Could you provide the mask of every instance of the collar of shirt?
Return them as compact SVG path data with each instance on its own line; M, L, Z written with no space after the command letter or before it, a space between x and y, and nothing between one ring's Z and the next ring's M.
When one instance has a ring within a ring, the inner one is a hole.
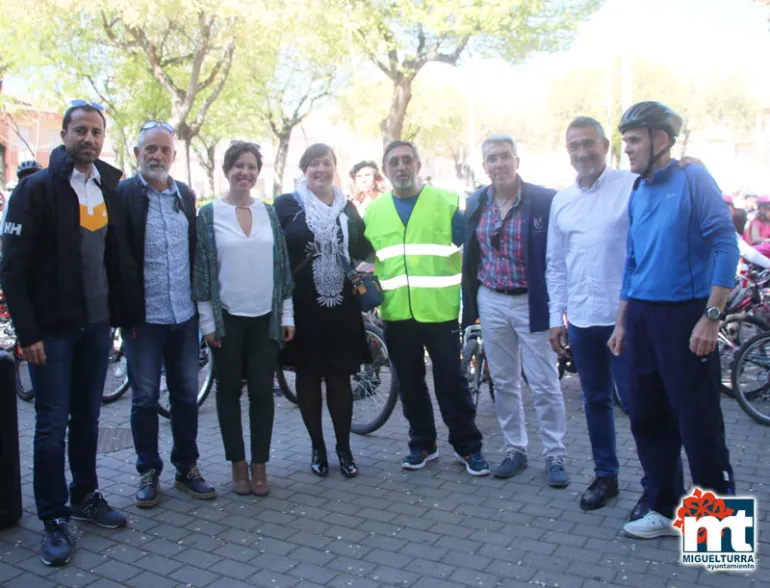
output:
M92 181L97 183L97 186L101 178L98 170L95 165L91 164L91 168L87 178L85 174L74 168L70 177L70 180L73 181L81 182L84 184L88 181Z
M522 185L521 179L517 177L517 195L515 200L512 205L512 208L516 208L521 202L522 198ZM490 206L493 202L495 197L495 188L493 184L489 185L487 203Z
M609 173L609 168L606 164L600 175L590 187L584 187L580 182L580 178L579 176L576 178L575 185L581 192L585 193L589 193L594 192L599 190L605 182Z
M137 176L142 184L150 189L162 195L175 195L181 201L181 195L179 191L178 187L174 179L169 175L168 178L168 188L167 188L161 192L159 192L152 187L143 177L141 173L137 173Z

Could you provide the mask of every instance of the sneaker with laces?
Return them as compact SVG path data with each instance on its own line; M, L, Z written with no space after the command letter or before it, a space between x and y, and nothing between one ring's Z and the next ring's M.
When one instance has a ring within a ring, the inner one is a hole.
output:
M43 543L41 549L41 560L46 566L57 567L67 565L71 560L72 551L76 546L76 540L74 532L66 519L58 518L44 522L44 534Z
M464 457L458 453L455 453L455 458L466 467L468 473L473 476L486 476L490 474L490 467L487 461L483 457L480 452L476 452Z
M194 498L206 500L216 498L217 494L215 488L204 480L197 466L194 466L185 474L178 472L175 479L175 487L191 494Z
M140 481L139 488L135 495L135 505L139 508L149 508L158 504L159 500L159 474L155 469L151 469L142 475Z
M81 521L88 521L104 528L114 529L126 526L126 518L118 511L112 508L104 498L101 492L96 491L87 495L81 503L72 505L72 518Z
M418 470L424 468L427 462L437 459L439 455L438 449L436 443L428 450L412 450L404 459L402 463L402 468L409 470Z
M504 459L498 467L493 472L494 477L499 478L509 478L517 474L526 469L528 462L526 454L516 451L509 451Z
M673 526L673 520L666 517L651 509L645 516L637 520L626 523L623 528L624 533L630 537L637 539L651 539L670 536L677 537L681 535Z
M565 470L564 463L564 458L560 456L548 456L546 459L546 464L545 468L546 472L548 485L555 488L564 488L568 486L571 480Z

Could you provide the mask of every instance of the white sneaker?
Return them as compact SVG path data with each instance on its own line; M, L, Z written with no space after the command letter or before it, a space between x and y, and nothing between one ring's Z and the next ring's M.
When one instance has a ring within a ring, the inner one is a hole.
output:
M641 539L651 539L668 536L677 537L681 535L673 526L673 520L665 517L657 512L650 510L643 518L626 523L623 528L624 533L632 538Z

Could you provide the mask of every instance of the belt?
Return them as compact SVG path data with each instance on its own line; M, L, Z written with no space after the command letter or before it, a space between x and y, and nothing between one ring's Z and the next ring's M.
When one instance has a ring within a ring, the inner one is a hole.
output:
M516 288L489 288L493 291L500 294L511 296L517 296L522 295L527 293L527 287L518 287Z

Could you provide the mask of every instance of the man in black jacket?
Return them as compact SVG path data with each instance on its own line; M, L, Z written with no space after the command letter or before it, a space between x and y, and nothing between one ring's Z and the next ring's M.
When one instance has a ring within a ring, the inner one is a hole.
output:
M170 459L176 469L175 486L199 499L214 499L216 490L204 480L197 467L198 388L199 348L197 311L192 299L191 285L196 233L196 211L194 195L186 185L174 181L168 173L175 156L173 128L164 122L150 121L142 125L134 152L139 164L139 174L120 183L118 190L127 211L126 229L131 261L123 270L122 309L120 319L128 362L132 394L131 424L137 456L136 468L142 477L135 498L137 507L148 508L158 504L159 480L163 465L158 448L159 421L158 406L161 372L164 367L171 404L171 427L174 443Z
M3 256L0 271L2 286L25 359L29 362L35 396L36 422L34 445L34 490L37 512L45 527L41 558L46 565L61 566L70 561L73 536L68 525L70 517L108 528L124 527L127 519L110 507L97 489L96 458L99 415L111 343L110 318L120 286L120 255L125 246L120 243L116 227L121 213L116 189L122 173L98 159L104 142L105 120L100 105L75 100L64 116L61 136L64 144L52 151L49 168L24 179L13 192L3 227ZM73 481L68 490L64 472L65 440L69 420L68 454Z

